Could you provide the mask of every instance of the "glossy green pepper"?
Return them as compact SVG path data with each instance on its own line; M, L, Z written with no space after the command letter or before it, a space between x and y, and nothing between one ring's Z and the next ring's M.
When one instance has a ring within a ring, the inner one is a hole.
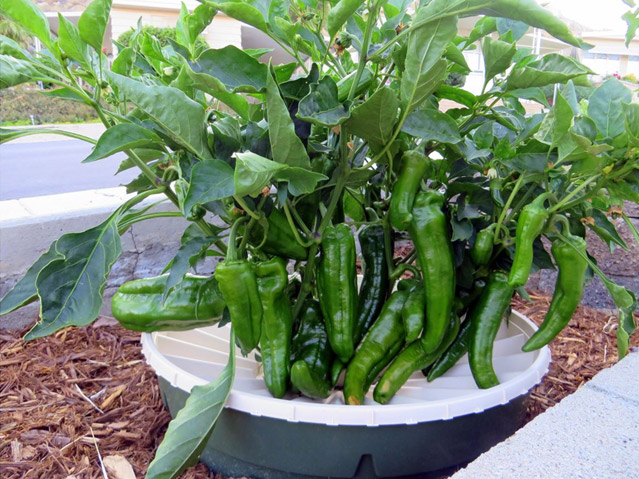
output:
M365 226L360 232L358 237L362 255L363 277L359 292L355 333L355 343L358 344L363 335L370 327L378 316L387 298L389 284L384 235L384 228L380 225Z
M308 253L307 248L298 243L286 217L283 213L274 207L270 212L267 218L268 224L268 232L264 238L264 229L259 223L254 225L250 230L248 234L249 243L254 246L259 246L262 251L268 254L298 260L306 260Z
M404 344L405 334L401 319L401 314L404 303L409 293L405 291L395 291L385 304L378 318L367 333L347 367L344 384L344 395L346 403L350 405L362 405L364 397L376 375L385 367L392 358L388 358L387 351L396 350Z
M433 363L452 343L457 335L459 330L459 319L456 314L451 314L447 327L445 337L436 350L432 351L425 351L422 341L415 341L405 348L394 360L383 374L374 391L374 397L375 401L381 404L386 404L406 382L414 372L427 367Z
M544 193L523 208L519 216L516 232L515 247L515 253L508 281L510 285L515 288L525 285L529 276L533 261L533 244L535 240L542 232L549 214L543 204L548 195Z
M322 240L322 252L317 272L317 284L320 304L326 325L330 344L337 357L344 363L348 362L354 351L354 341L357 301L356 268L356 257L355 242L350 229L346 224L341 223L336 226L326 228Z
M467 353L470 340L471 326L471 321L467 319L461 325L459 333L451 345L437 360L426 374L427 380L430 382L444 374L451 368Z
M455 293L456 271L448 220L443 210L444 196L436 191L429 190L420 193L416 196L412 212L412 220L409 225L409 233L413 241L417 256L418 263L423 275L426 306L426 316L424 330L421 340L425 351L435 351L444 338L447 326L450 320Z
M422 178L429 168L430 164L430 160L422 153L418 151L412 150L404 153L401 160L400 171L397 179L393 187L390 202L390 208L389 212L391 225L396 229L402 231L407 230L412 219L412 212L413 206Z
M340 378L342 372L345 368L345 365L338 359L340 358L335 358L331 366L331 370L330 375L332 388L336 386Z
M221 319L225 304L215 277L203 277L188 275L168 293L167 299L163 301L163 295L168 275L159 276L135 280L122 284L112 299L112 314L127 329L146 332L161 331L180 331L217 324Z
M287 391L290 371L291 343L293 324L292 309L286 293L286 289L288 282L288 274L285 261L277 256L268 261L255 264L254 267L263 314L260 343L260 349L264 373L264 379L268 389L274 397L281 398Z
M476 266L484 266L488 264L492 256L494 245L494 226L492 225L477 233L475 241L470 251L471 259Z
M315 398L327 398L332 388L330 377L331 368L334 356L330 347L319 304L316 300L308 300L303 305L298 329L292 341L291 352L292 357L291 378L292 386L308 397Z
M581 300L583 295L585 274L589 265L581 254L586 254L587 243L584 239L576 236L569 236L569 240L573 246L560 240L555 240L552 245L551 251L558 268L558 275L551 303L543 322L539 328L521 349L526 352L541 348L547 344L568 324Z
M421 332L424 326L425 318L425 301L426 301L423 283L417 281L411 280L415 284L409 288L409 293L401 312L403 325L406 335L406 344L409 344L418 339ZM398 285L398 289L402 289L402 286ZM406 281L402 280L400 284Z
M493 344L503 317L510 303L514 290L509 284L508 277L504 272L498 271L492 273L481 296L473 308L467 321L471 323L470 341L468 347L470 369L477 385L483 389L489 388L499 384L492 363Z

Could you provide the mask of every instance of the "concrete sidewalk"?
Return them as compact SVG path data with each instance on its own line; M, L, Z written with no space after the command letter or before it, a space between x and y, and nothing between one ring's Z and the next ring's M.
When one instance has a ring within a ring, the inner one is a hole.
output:
M494 447L450 478L452 479L611 479L636 477L639 472L639 352L634 352L612 367L601 372L577 391L552 408L540 415L510 438Z
M2 127L10 129L53 129L67 131L86 136L94 139L98 139L106 129L102 123L79 123L77 124L68 124L40 125L28 126ZM34 134L11 141L11 143L22 143L45 142L70 140L71 138L67 136L54 134Z

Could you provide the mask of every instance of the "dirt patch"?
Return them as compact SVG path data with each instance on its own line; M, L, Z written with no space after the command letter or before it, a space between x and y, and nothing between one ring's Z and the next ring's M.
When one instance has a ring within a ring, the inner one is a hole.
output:
M0 365L2 369L2 383L0 391L1 414L0 464L3 479L103 479L98 451L102 458L117 456L130 463L137 478L142 478L165 431L170 417L163 405L153 371L144 363L139 342L139 334L121 328L114 320L100 319L91 326L64 330L51 337L25 343L15 334L0 334ZM551 344L553 362L543 382L532 391L528 414L530 420L574 391L599 371L614 364L617 356L614 317L590 308L580 308L570 326ZM533 305L515 298L513 306L539 324L547 310L549 297L533 294ZM201 464L182 474L182 479L208 479L216 477ZM632 346L639 347L639 335L632 337Z

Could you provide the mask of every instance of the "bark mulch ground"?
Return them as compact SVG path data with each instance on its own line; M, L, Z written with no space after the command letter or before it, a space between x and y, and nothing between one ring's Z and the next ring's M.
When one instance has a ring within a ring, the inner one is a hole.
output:
M102 318L88 327L63 330L53 336L26 343L16 334L0 334L0 365L3 369L0 387L0 468L3 479L141 479L171 418L164 408L153 372L144 362L139 342L139 334L123 329L113 320ZM542 383L532 390L528 413L529 420L577 389L599 371L614 364L617 355L614 317L597 310L581 307L570 325L551 345L553 362ZM533 305L516 298L513 306L539 324L548 308L549 298L542 295L532 295ZM183 474L182 479L202 479L215 477L201 464ZM639 346L639 336L635 335L631 342L634 347ZM108 477L103 474L101 463L107 464Z

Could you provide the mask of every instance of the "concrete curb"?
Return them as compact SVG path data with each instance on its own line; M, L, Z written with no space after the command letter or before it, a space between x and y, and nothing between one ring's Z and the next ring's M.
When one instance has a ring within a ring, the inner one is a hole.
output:
M577 391L536 418L510 438L494 447L450 478L454 479L549 479L564 478L587 479L609 479L633 476L639 469L639 360L639 352L634 352L612 367L601 372Z

